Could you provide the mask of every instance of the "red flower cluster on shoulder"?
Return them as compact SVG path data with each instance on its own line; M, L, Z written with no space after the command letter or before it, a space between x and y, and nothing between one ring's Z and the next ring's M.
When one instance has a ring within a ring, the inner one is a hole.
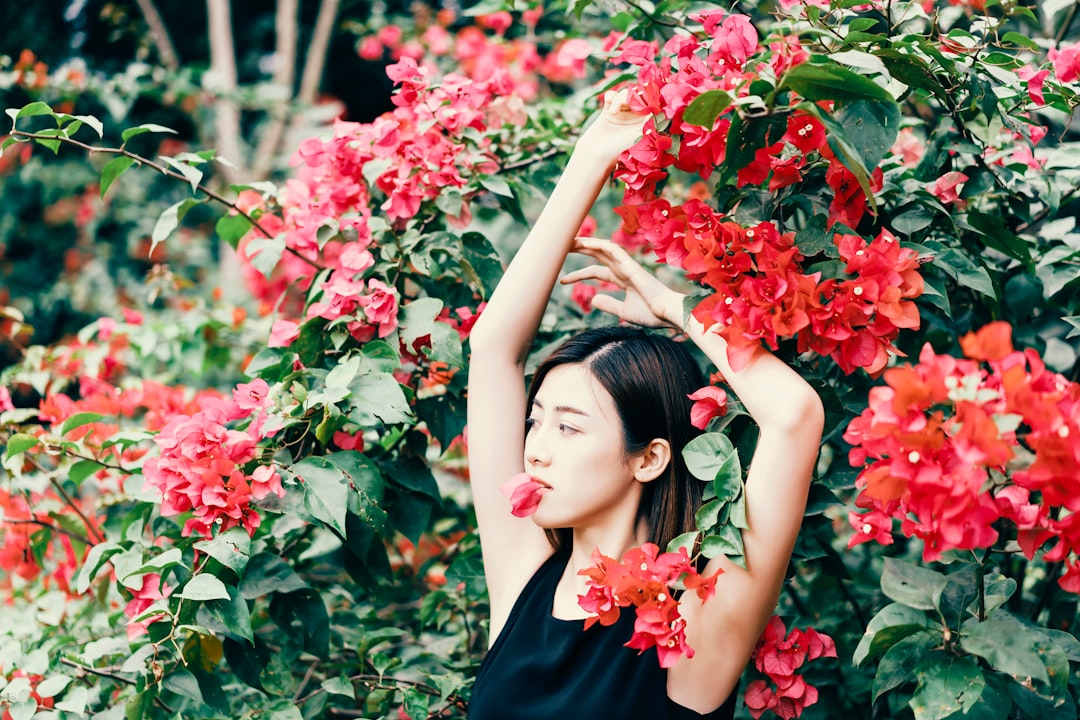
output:
M788 634L785 625L779 617L772 616L756 646L752 658L756 669L767 676L769 680L755 679L744 690L744 700L752 717L756 719L768 711L784 719L800 717L806 707L817 702L818 693L815 687L807 683L803 676L795 673L806 661L824 657L837 657L834 641L828 636L809 628L805 630L794 628Z
M595 550L592 555L593 566L579 572L587 578L588 592L579 598L579 605L592 615L585 620L585 630L598 622L603 626L609 626L617 622L621 608L634 607L637 616L632 637L625 645L643 652L651 647L656 647L660 666L666 668L673 666L681 656L693 657L695 651L686 643L685 622L679 611L679 600L674 596L680 583L687 590L694 590L703 602L714 595L716 580L723 570L706 577L698 573L684 547L677 553L660 553L658 545L647 543L626 552L620 562Z
M1080 593L1080 442L1080 385L1048 370L1035 350L1015 351L1010 341L1011 326L998 321L960 339L966 360L938 354L925 345L916 365L892 368L883 373L886 385L871 389L868 408L850 423L843 438L853 446L849 458L853 466L865 466L855 484L861 490L855 504L864 511L848 515L855 532L848 546L875 540L884 545L892 542L892 520L899 520L902 533L925 541L924 559L934 560L947 550L991 547L999 535L993 524L1002 519L1015 523L1020 547L1029 558L1050 541L1057 541L1043 553L1047 561L1064 561L1068 569L1058 583L1067 590ZM1014 469L1019 455L1032 458Z

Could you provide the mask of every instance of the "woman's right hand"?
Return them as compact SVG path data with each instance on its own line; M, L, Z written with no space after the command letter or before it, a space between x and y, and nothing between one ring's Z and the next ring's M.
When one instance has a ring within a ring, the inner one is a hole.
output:
M604 106L592 124L587 127L580 137L575 148L575 155L584 152L613 164L624 151L636 144L642 135L642 130L649 117L632 111L627 103L627 90L606 92L604 98Z
M572 250L598 261L600 265L592 265L570 273L563 277L560 282L566 284L587 280L594 280L613 283L626 293L623 301L600 293L593 298L592 304L595 309L614 315L623 321L646 327L672 327L681 331L683 327L682 311L684 295L668 287L638 263L620 246L609 240L582 237L578 237Z

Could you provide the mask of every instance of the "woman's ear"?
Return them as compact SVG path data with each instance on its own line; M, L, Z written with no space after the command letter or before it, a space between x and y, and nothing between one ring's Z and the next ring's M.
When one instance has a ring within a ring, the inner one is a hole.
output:
M671 447L667 439L655 438L641 451L633 456L632 463L634 478L639 482L649 482L656 479L665 471L672 459Z

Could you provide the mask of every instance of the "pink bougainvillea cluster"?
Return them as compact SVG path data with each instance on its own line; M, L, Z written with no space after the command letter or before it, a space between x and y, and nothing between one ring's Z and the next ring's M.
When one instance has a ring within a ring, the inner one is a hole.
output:
M894 520L899 520L901 533L924 540L924 559L934 560L947 550L991 547L999 539L998 520L1006 520L1015 527L1020 547L1030 559L1041 549L1046 560L1066 562L1067 570L1058 583L1067 590L1080 593L1080 455L1080 386L1047 369L1035 350L1015 351L1011 343L1011 326L998 321L960 339L965 359L939 354L925 346L916 365L891 368L883 373L886 385L871 389L868 408L850 423L843 438L852 445L851 465L864 468L857 479L859 511L848 515L855 532L848 545L872 541L890 545Z
M669 669L681 656L693 657L695 651L686 643L685 620L680 614L678 599L674 595L676 583L681 582L686 591L695 591L703 602L715 594L715 583L722 570L706 577L698 573L684 547L678 552L660 553L657 544L647 543L631 549L618 561L594 550L592 556L593 565L579 573L587 578L588 593L579 597L579 605L592 615L585 620L586 629L598 622L605 627L614 624L623 608L634 607L636 615L633 635L625 646L643 651L656 647L660 666Z
M795 672L807 661L825 657L837 657L834 641L828 636L809 628L803 631L793 627L789 634L783 621L778 616L772 616L756 646L752 658L755 668L769 679L755 679L744 690L744 699L751 716L756 719L768 710L780 717L787 719L800 717L804 708L817 702L818 693L815 687L807 683L803 676Z
M919 313L914 301L924 290L915 251L901 248L895 237L884 229L870 243L852 234L837 234L834 239L849 278L822 280L819 273L805 273L794 233L781 233L771 222L745 228L696 198L675 206L657 193L657 185L667 178L669 166L706 178L724 161L731 118L722 112L710 129L685 121L686 108L703 92L720 89L736 97L746 93L759 68L750 59L763 53L749 18L716 10L699 15L706 37L675 36L662 49L652 42L625 40L614 60L638 67L638 80L630 85L628 101L635 111L664 117L669 124L662 135L651 118L646 124L642 140L622 157L615 176L626 182L625 205L617 210L623 218L623 232L652 248L659 260L683 269L689 277L713 291L694 311L695 317L728 339L730 362L737 369L762 341L774 350L780 338L798 337L799 348L832 357L846 373L861 367L875 373L885 366L899 330L919 326ZM867 200L854 174L831 152L822 123L813 115L800 111L790 114L785 130L736 173L736 186L763 185L772 193L801 181L809 166L826 164L825 181L833 193L826 224L855 228L867 211ZM778 41L768 47L768 68L777 76L809 57L799 46ZM870 178L871 190L881 189L881 171L876 168Z
M269 404L267 383L263 379L236 386L230 401L206 397L195 414L179 414L171 418L154 440L160 450L160 456L146 459L143 470L147 487L161 491L161 513L167 516L191 512L182 532L182 536L199 535L207 537L235 526L242 526L251 534L260 525L260 516L250 503L271 494L284 496L280 475L271 465L259 464L249 469L257 461L256 443L263 438L264 410ZM245 431L229 428L228 423L239 420L250 421Z

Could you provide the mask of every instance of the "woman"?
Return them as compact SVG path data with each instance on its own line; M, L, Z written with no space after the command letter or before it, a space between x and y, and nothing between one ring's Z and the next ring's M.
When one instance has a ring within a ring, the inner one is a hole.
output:
M491 605L490 650L477 680L470 709L470 719L731 717L736 684L774 608L801 522L822 430L823 410L817 395L793 370L762 348L738 373L728 366L725 341L682 312L683 296L665 286L611 242L574 237L620 154L640 137L644 119L629 110L623 96L609 93L601 115L583 134L549 200L472 331L468 407L470 473ZM745 570L721 557L709 561L705 575L723 569L714 597L704 604L691 592L679 599L688 644L697 651L664 671L652 650L641 655L623 646L633 632L633 613L626 609L615 626L584 629L577 597L587 592L581 571L591 566L593 549L614 558L649 540L663 548L669 538L692 527L694 507L685 508L699 483L688 477L680 458L682 447L691 436L688 394L703 384L677 342L623 329L586 333L570 341L539 369L531 394L524 393L523 372L530 346L565 257L571 252L583 253L599 263L564 277L564 283L590 279L613 282L626 292L624 301L598 294L592 305L637 326L673 328L688 335L722 373L761 430L746 484ZM537 511L529 518L513 517L499 486L523 470L544 486ZM654 409L630 407L645 394ZM642 415L653 430L644 438L640 428Z

